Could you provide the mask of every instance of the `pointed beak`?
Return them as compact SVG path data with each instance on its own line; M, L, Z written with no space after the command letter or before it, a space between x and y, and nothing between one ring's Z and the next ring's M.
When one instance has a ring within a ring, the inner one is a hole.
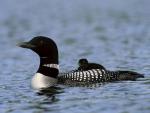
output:
M18 43L17 46L24 48L32 49L36 47L36 46L32 44L29 42L20 42L22 43Z

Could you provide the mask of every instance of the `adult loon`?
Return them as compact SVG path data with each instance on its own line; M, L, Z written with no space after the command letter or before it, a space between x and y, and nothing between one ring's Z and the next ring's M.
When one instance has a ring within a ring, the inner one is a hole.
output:
M92 69L101 69L106 70L105 67L99 64L93 63L88 62L88 60L84 58L83 59L79 59L78 64L79 65L78 70L84 71Z
M144 77L143 75L135 72L127 71L109 71L102 69L92 69L84 71L82 71L78 70L65 73L59 73L59 69L58 52L57 46L55 42L51 39L47 37L43 36L37 36L27 42L23 42L19 44L18 45L23 48L27 48L32 50L39 55L40 59L40 64L38 69L36 73L33 77L31 82L32 88L40 90L38 89L47 88L56 85L57 83L59 84L63 84L84 83L88 84L95 83L109 82L113 81L126 80L136 80L137 78Z

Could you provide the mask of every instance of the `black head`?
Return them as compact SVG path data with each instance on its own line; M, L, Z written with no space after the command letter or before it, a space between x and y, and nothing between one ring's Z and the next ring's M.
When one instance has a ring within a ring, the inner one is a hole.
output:
M80 59L78 63L80 67L88 65L88 60L84 58L85 59Z
M35 37L29 41L27 42L23 42L19 44L18 45L23 48L27 48L32 50L37 53L40 57L41 58L47 58L54 63L58 63L58 51L56 43L51 39L47 37L42 36L38 36L36 37Z

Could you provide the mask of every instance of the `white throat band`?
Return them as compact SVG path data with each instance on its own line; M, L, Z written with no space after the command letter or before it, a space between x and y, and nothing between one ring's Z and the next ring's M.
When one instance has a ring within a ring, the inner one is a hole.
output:
M54 68L59 70L59 65L57 64L44 64L43 66L45 67Z

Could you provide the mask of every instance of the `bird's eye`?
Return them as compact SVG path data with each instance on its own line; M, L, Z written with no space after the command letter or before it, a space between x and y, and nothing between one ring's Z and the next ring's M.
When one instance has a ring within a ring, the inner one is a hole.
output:
M43 45L43 41L40 41L39 45L40 44L41 47Z

